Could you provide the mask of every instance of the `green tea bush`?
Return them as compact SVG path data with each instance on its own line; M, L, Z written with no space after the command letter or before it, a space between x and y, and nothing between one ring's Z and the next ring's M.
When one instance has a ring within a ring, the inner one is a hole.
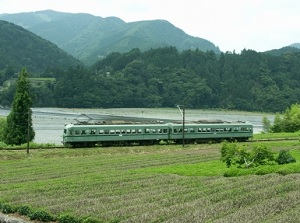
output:
M15 213L15 209L12 205L5 203L0 203L0 211L3 213L7 214L11 213Z
M16 210L17 213L21 215L28 216L32 214L32 208L30 206L26 205L21 205L23 206L19 206Z
M38 210L29 215L30 220L37 220L45 222L54 221L55 219L54 217L44 210L40 210L42 209Z
M292 156L289 152L290 151L285 150L281 150L279 153L278 158L277 156L276 162L281 165L284 164L292 163L296 162L296 159L293 157Z
M63 214L58 217L58 222L61 223L81 223L82 221L82 220L72 216L68 214Z

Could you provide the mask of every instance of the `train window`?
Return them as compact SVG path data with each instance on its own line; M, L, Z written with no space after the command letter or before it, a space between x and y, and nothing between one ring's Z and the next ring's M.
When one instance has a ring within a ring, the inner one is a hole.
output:
M120 130L116 130L116 134L120 134L121 131Z
M179 131L177 129L173 129L173 132L176 133Z
M182 128L181 130L180 128L178 132L182 132Z
M121 131L122 134L125 134L126 131L123 129Z
M162 133L162 129L157 129L158 133Z
M142 129L138 129L137 131L138 133L142 133Z
M86 134L86 130L82 130L81 133L82 134Z
M184 132L188 132L188 128L187 130L185 127Z
M156 129L152 129L152 133L156 133Z
M150 133L150 129L145 129L145 133Z
M130 134L131 132L130 128L129 130L128 128L126 131L127 134Z
M104 134L109 134L109 130L104 130Z
M168 129L163 129L163 133L168 133Z
M135 134L136 133L136 129L132 129L131 132Z
M190 132L195 132L194 128L188 128L187 131Z
M111 130L110 129L109 134L115 134L115 130Z
M90 134L95 134L96 132L95 128L94 130L93 128L91 131L90 129Z
M233 127L235 128L232 130L237 131L239 130L238 127Z
M104 134L104 130L100 129L99 132L99 134Z
M207 132L211 132L211 128L207 128Z
M80 131L79 130L75 130L75 135L79 135L80 133Z

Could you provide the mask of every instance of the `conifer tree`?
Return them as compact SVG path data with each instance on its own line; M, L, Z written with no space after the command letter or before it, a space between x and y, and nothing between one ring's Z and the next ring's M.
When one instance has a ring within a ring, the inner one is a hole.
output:
M11 112L7 117L7 124L4 131L4 142L9 145L19 145L27 142L28 140L31 141L34 139L35 133L33 129L31 113L31 108L32 102L29 93L29 83L28 74L25 68L23 68L18 77L16 91L12 104Z

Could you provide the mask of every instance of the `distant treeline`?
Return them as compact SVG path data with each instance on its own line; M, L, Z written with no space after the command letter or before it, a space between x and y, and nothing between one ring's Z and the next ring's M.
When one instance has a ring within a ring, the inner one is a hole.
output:
M212 108L229 109L249 111L282 112L292 104L299 103L300 95L300 52L288 52L277 56L266 53L259 53L252 50L244 50L239 54L229 52L218 55L211 51L205 52L198 50L190 50L179 52L175 47L165 47L167 48L152 49L142 53L138 48L126 53L111 53L107 57L88 68L80 66L72 67L67 70L46 71L41 77L53 77L57 81L46 81L33 84L31 90L34 100L34 106L45 107L54 106L61 107L84 108L141 107L173 107L177 104L183 104L188 108L203 109ZM0 104L4 106L10 106L14 91L14 85L12 84L0 92Z

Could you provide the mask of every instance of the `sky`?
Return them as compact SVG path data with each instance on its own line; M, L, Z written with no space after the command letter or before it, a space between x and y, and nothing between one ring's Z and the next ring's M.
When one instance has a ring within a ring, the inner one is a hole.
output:
M0 14L7 13L31 12L49 9L61 12L81 13L81 12L103 17L115 16L127 22L147 20L163 19L168 21L188 34L192 36L199 37L210 41L217 46L224 52L229 51L238 53L244 49L250 49L261 52L273 49L278 49L294 43L300 43L300 0L25 0L0 0Z

